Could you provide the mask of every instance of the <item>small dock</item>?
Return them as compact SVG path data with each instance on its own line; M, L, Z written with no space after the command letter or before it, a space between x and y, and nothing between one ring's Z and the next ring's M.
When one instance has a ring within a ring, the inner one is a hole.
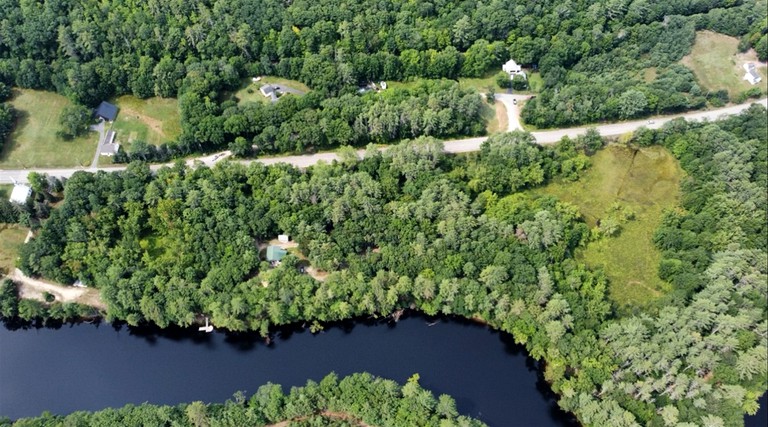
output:
M198 331L203 332L210 333L212 332L214 328L213 326L209 324L209 320L206 316L205 321L205 326L202 326L198 328Z

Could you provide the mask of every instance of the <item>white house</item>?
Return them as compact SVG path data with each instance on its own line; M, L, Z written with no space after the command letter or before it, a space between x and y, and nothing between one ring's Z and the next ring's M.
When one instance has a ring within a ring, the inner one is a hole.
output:
M762 80L761 76L758 73L755 67L755 63L747 63L743 65L745 72L744 80L748 81L750 84L754 85L758 83Z
M527 77L521 66L516 63L513 59L511 59L502 66L502 70L510 75L510 78L514 78L515 75L520 75L527 79Z
M114 156L118 152L120 145L114 141L116 135L115 131L108 131L104 142L100 148L100 155L107 156Z
M31 187L21 184L16 183L12 191L9 201L13 203L21 204L25 204L29 196L31 195L32 191Z
M277 101L277 88L274 86L269 84L265 84L259 89L261 94L265 97L269 98L273 101Z

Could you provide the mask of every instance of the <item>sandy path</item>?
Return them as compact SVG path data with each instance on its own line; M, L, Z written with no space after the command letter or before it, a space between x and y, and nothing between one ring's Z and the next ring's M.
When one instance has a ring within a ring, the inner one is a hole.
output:
M100 298L99 291L93 288L80 288L48 283L43 281L31 278L25 275L18 269L14 269L13 273L9 276L14 282L19 283L19 294L21 298L33 299L41 301L45 301L44 296L44 292L48 292L56 297L56 301L65 303L74 302L95 307L102 310L106 310L106 305Z
M374 427L356 419L350 415L342 412L323 411L319 414L327 418L332 418L350 421L356 423L358 427ZM299 418L268 425L264 427L287 427L293 421L300 421L305 419L308 417L299 417Z

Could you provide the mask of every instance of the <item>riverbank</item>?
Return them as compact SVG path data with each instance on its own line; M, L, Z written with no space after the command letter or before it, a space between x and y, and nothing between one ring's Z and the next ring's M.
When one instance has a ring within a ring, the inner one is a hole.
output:
M107 310L107 305L101 298L99 291L95 288L77 287L67 286L43 281L26 276L20 269L14 269L12 273L6 276L18 285L19 297L23 299L30 299L42 302L48 302L45 297L46 293L54 296L54 301L64 303L76 303L93 307L101 311Z

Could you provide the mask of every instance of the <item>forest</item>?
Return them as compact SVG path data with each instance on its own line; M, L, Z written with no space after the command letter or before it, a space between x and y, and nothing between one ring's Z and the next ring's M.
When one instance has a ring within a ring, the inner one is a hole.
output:
M696 30L707 29L741 38L741 49L755 48L762 59L768 56L766 0L695 0L659 2L644 0L546 0L537 2L510 0L365 1L331 0L203 0L78 2L69 0L28 1L0 0L0 85L53 90L89 107L118 94L179 98L184 130L178 140L158 150L151 148L123 154L123 161L139 158L162 160L195 152L232 148L241 155L248 155L253 145L266 152L308 150L346 143L363 144L422 136L474 135L481 131L467 119L460 123L444 109L460 101L471 117L478 101L456 93L413 93L414 100L355 99L357 87L371 81L479 77L494 73L510 58L541 73L545 85L538 96L524 107L523 120L541 129L694 109L722 101L723 93L710 93L700 87L690 70L676 63L691 49ZM301 81L318 93L309 99L274 108L236 107L228 95L247 77L273 75ZM4 106L0 110L0 136L9 113ZM657 76L646 82L642 70L655 67ZM351 110L339 111L338 105L352 103ZM319 105L326 99L337 107ZM286 112L296 113L286 120Z
M637 426L740 425L744 412L753 413L768 381L767 258L768 133L765 108L756 104L741 115L713 123L670 122L659 130L640 129L628 142L631 146L664 145L679 161L686 173L680 207L667 213L653 240L663 254L658 274L672 285L672 291L646 310L620 317L607 294L608 281L600 270L590 270L573 258L576 251L592 239L606 238L600 227L590 230L576 207L550 196L534 196L525 190L556 179L574 180L590 164L589 156L605 143L595 132L548 147L535 144L530 134L518 132L493 136L475 154L447 155L440 142L424 136L381 152L371 148L361 160L349 152L340 161L300 170L284 164L270 166L224 162L213 168L164 167L153 175L145 163L131 163L125 172L75 173L59 194L39 180L37 200L63 198L40 225L36 237L22 248L20 266L25 273L69 284L78 279L100 289L107 306L107 319L189 326L199 313L209 316L216 326L234 331L255 330L266 335L273 326L306 320L312 331L321 331L324 322L363 316L386 316L399 309L415 308L428 314L454 315L481 320L512 335L534 359L545 361L544 377L560 397L559 404L587 425ZM262 260L263 243L282 233L290 234L299 247L276 267ZM307 264L329 273L320 281L305 273Z
M288 420L290 427L348 427L361 426L360 422L382 427L483 427L484 423L458 414L454 399L444 394L436 397L418 384L419 377L417 373L402 386L393 381L375 377L364 372L341 378L334 374L330 374L318 382L310 381L303 387L293 387L286 393L279 384L268 383L262 386L249 398L242 392L236 392L231 399L222 404L206 404L200 401L174 406L163 406L146 403L92 412L78 412L65 416L46 414L36 418L21 419L12 423L8 420L0 419L0 427L40 427L56 425L100 426L109 427L118 425L131 426L169 425L184 427L221 426L265 426Z

